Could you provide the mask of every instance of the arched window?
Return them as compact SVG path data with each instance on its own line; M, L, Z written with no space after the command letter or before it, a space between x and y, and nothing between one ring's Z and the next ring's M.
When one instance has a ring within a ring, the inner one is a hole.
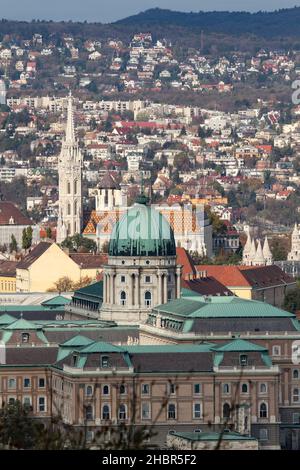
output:
M77 180L75 180L74 183L74 195L78 194L77 193Z
M150 291L146 291L145 294L145 306L147 307L151 307L152 301L152 295Z
M175 404L172 403L168 405L168 419L176 419L176 408Z
M120 404L119 409L118 415L120 420L126 420L127 418L127 414L126 405L124 404Z
M124 306L126 305L126 293L125 291L121 291L120 296L120 304Z
M223 418L225 419L229 419L230 417L231 412L231 408L229 404L228 403L224 403L223 408Z
M296 369L294 370L293 371L293 379L298 379L299 377L299 371L300 370Z
M121 384L119 389L119 393L122 394L126 394L126 386L123 384Z
M86 396L92 396L93 394L93 387L89 385L87 386L86 387Z
M241 388L241 392L244 393L248 393L248 384L244 383L243 383Z
M74 215L77 215L77 199L74 204Z
M261 403L260 406L260 418L267 418L268 416L267 408L267 404L265 403Z
M103 395L109 395L110 391L109 386L107 385L103 385L102 391Z
M67 210L67 214L70 215L71 215L71 207L70 203L68 203Z
M261 383L260 386L260 393L266 393L267 391L267 385L265 383Z
M22 343L28 343L29 341L29 334L27 333L22 333Z
M91 405L88 405L85 410L85 416L86 420L93 420L93 409Z
M223 393L225 394L229 394L230 392L230 388L228 383L224 383L226 384L223 384Z
M110 409L109 405L103 405L102 410L102 419L105 420L110 420Z
M246 416L244 420L244 428L246 432L248 429L248 416Z
M71 192L71 187L70 182L67 182L67 194L70 194Z

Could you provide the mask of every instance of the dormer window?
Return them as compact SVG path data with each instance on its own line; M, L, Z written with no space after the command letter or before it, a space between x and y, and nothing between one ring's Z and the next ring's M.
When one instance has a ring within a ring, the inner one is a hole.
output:
M248 362L248 356L246 354L242 354L241 356L240 354L240 365L243 366L247 366Z
M28 343L29 341L29 334L27 333L22 333L22 343Z
M102 356L101 359L101 367L104 368L108 368L109 366L109 360L108 356Z
M12 225L16 224L15 223L14 218L11 216L9 220L9 224Z

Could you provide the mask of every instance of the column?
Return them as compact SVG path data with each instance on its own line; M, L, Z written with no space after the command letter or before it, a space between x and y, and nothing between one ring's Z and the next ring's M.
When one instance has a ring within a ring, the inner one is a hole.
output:
M113 272L110 276L110 303L113 304L114 302L114 276Z
M129 291L129 297L130 297L129 301L129 305L133 306L134 305L133 290L133 277L131 272L130 274Z
M178 269L177 267L176 273L177 277L176 282L177 282L176 291L176 297L179 298L180 298L181 290L181 269Z
M168 279L168 275L166 272L164 275L164 285L163 292L164 290L163 298L163 302L166 303L167 303L168 299L168 282L167 284Z
M115 272L112 276L112 304L115 304L115 275L116 277Z
M162 304L162 280L161 273L159 273L157 274L158 280L158 293L157 302L158 304Z
M107 291L106 293L107 285L106 274L104 274L103 277L103 298L104 296L103 301L105 303L107 303Z
M139 273L136 273L135 276L135 306L138 307L140 306L140 298L139 300L140 294L140 278Z

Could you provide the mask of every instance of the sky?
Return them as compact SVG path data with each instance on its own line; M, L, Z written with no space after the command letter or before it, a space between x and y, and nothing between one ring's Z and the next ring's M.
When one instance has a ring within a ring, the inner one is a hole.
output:
M114 21L140 12L150 8L158 7L181 11L218 10L227 10L236 11L245 10L249 11L268 10L272 10L296 6L300 6L300 0L244 0L242 3L241 0L129 0L0 0L0 18L22 20L41 19L58 21L61 20L95 21L104 23Z

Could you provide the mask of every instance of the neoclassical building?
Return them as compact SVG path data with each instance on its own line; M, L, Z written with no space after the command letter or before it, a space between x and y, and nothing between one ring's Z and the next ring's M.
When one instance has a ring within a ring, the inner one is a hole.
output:
M110 240L107 264L104 268L103 279L103 302L100 314L101 319L112 320L123 323L139 323L144 321L153 306L167 303L170 300L180 297L181 266L176 263L176 247L173 232L169 224L160 212L147 205L147 198L143 195L138 198L136 203L122 217L115 225Z
M76 233L80 233L82 226L82 154L75 136L73 110L73 102L71 94L68 99L68 109L66 131L64 142L63 141L58 163L59 185L59 209L57 229L57 242L60 243L68 236L72 236Z

